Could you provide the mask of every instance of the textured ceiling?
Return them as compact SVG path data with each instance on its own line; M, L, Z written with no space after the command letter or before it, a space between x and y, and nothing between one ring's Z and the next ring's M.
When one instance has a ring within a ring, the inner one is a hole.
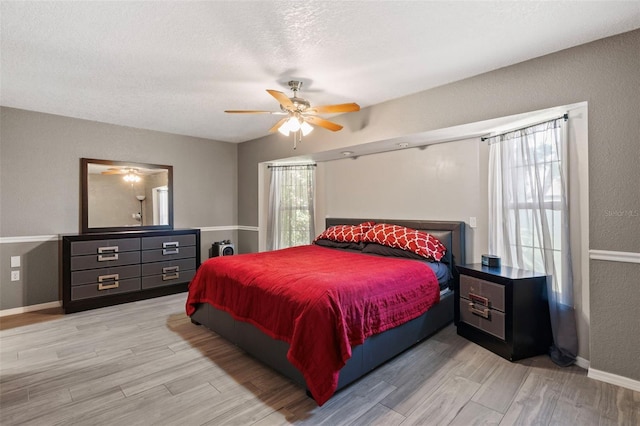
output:
M16 2L3 0L0 4L1 46L0 104L7 106L122 125L239 143L265 135L279 117L267 115L244 116L224 114L225 109L279 109L276 101L264 91L271 88L289 93L286 82L291 79L303 80L302 95L314 105L355 102L365 107L424 90L580 44L640 27L640 2L592 1L588 2L522 1L409 1L333 1L85 2Z

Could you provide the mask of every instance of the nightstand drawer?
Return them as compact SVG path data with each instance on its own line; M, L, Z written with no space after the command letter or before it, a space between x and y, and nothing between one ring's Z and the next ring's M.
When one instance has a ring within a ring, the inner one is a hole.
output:
M460 296L471 300L480 304L484 304L489 308L505 312L505 286L466 275L460 275Z
M488 308L461 297L460 300L460 320L485 332L497 337L502 340L505 340L505 314L502 312Z

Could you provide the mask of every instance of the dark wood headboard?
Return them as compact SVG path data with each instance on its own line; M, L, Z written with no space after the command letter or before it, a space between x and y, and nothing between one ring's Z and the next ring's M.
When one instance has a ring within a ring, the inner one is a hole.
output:
M326 227L337 225L356 225L363 222L369 221L373 221L377 223L389 223L427 232L434 235L437 238L447 247L447 254L444 260L449 263L452 274L454 278L453 288L457 287L458 283L458 272L454 265L461 265L466 263L465 258L466 247L465 246L465 226L464 222L454 221L403 220L389 219L376 219L368 218L364 219L352 218L326 218Z

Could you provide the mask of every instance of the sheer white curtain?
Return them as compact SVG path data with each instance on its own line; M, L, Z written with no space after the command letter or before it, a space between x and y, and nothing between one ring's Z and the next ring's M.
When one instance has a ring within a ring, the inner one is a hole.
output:
M558 365L569 365L575 362L578 347L573 298L573 283L569 234L567 182L567 155L564 119L557 119L545 123L490 138L489 193L489 251L502 257L504 265L545 273L551 277L548 281L548 293L550 313L554 342L550 352L551 357Z
M269 198L267 232L267 249L272 250L311 243L315 235L314 212L315 172L315 164L309 165L270 166L271 176Z

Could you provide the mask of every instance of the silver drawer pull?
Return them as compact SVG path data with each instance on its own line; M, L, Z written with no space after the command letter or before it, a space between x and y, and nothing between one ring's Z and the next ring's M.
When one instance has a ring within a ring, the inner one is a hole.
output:
M162 276L162 280L165 281L169 280L178 279L179 277L179 272L176 271L175 273L171 274L163 274Z
M163 266L162 271L163 275L165 273L179 272L179 266L167 266L169 267L164 267Z
M98 283L99 281L98 290L105 290L109 289L118 288L119 286L119 274L113 274L109 275L103 275L98 277ZM110 283L108 284L102 284L106 281L110 281Z
M489 299L485 297L469 292L468 296L471 301L475 303L478 303L486 307L490 306L489 305Z
M101 255L103 254L98 255L98 259L96 259L100 262L105 261L118 260L118 253L114 253L110 255Z
M474 314L478 315L486 319L488 319L490 315L490 309L485 307L485 308L477 308L473 302L469 302L468 307L470 312Z
M99 247L98 250L99 255L98 256L98 261L103 261L118 260L118 253L119 247L117 246L111 246L109 247Z
M116 253L119 251L119 247L117 246L112 246L108 247L99 247L98 249L98 253Z
M179 254L179 243L178 241L174 241L172 242L165 242L162 244L163 250L163 255Z
M106 284L99 283L98 288L98 290L105 290L109 289L118 288L119 286L119 282L117 281L111 284Z

